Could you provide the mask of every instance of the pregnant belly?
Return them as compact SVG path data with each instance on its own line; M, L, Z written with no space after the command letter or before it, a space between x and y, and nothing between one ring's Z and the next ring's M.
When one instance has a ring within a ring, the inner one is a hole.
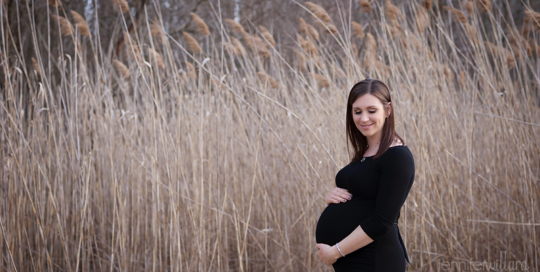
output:
M362 221L366 219L373 213L375 205L375 200L358 200L354 198L344 203L336 204L330 204L322 213L318 221L316 229L316 239L317 243L322 243L330 245L333 245L346 237L358 227Z

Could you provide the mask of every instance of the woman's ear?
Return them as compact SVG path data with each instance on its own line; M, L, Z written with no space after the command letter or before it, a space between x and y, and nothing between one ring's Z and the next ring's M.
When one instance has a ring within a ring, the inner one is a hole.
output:
M387 108L387 116L388 118L391 113L392 109L391 102L388 102L386 106Z

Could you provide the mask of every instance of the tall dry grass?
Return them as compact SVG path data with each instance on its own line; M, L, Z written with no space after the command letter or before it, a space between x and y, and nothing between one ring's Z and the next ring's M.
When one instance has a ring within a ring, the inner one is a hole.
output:
M425 0L422 5L358 1L358 12L364 12L364 21L352 22L349 11L342 10L340 18L330 18L321 6L302 2L305 29L296 48L282 48L272 37L271 28L239 24L221 17L217 6L214 22L198 22L201 33L186 33L178 41L166 33L159 15L150 15L130 34L125 27L125 1L113 0L120 22L117 34L127 36L118 56L99 45L99 28L88 36L82 16L74 16L74 23L60 5L50 5L50 32L57 32L61 55L52 55L46 39L34 28L31 42L37 45L32 56L24 56L13 47L6 25L18 22L2 13L0 60L4 77L0 101L0 197L0 268L4 271L330 271L316 256L314 232L327 192L333 188L336 171L348 163L344 116L348 91L354 83L367 77L380 78L391 87L397 118L397 128L415 156L417 178L401 214L400 227L413 262L412 271L435 271L442 261L500 261L500 252L506 252L509 261L526 261L531 271L538 271L540 211L538 206L540 153L538 135L540 131L538 17L532 10L528 14L528 34L502 18L502 10L484 4L465 14L460 6L444 9ZM509 39L511 32L521 38Z

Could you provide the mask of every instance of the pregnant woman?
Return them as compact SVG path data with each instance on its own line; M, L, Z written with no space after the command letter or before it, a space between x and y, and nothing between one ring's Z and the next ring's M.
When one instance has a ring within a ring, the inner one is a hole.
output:
M321 215L317 224L316 235L318 254L322 261L334 267L335 271L363 271L394 272L405 271L405 261L411 263L405 249L397 224L401 208L412 186L415 172L413 156L401 137L396 133L394 123L394 112L388 87L380 80L366 79L353 86L350 92L347 105L346 126L347 134L354 152L351 162L336 174L336 188L329 193L326 200L328 205Z

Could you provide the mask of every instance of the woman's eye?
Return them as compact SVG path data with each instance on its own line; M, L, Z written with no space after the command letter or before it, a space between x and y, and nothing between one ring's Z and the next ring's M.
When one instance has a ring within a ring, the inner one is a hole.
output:
M369 111L369 113L375 113L375 111Z
M362 112L355 112L355 114L360 114Z

